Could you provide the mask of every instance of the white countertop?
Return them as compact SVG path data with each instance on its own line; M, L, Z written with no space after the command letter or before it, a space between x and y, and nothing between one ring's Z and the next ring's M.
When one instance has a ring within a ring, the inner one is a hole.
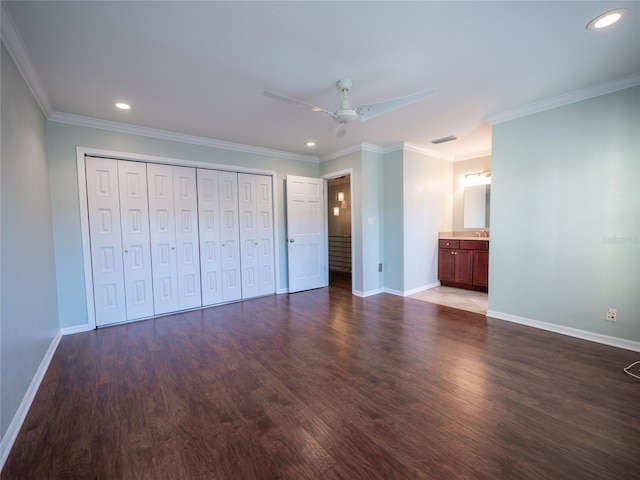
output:
M489 241L490 239L489 237L469 236L464 236L450 235L444 234L439 236L439 239L454 240L474 240Z

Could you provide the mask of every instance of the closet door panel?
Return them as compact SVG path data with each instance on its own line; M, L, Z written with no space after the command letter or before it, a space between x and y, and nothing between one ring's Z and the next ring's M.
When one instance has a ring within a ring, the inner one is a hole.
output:
M257 253L259 266L259 295L265 295L275 293L275 266L273 213L272 176L255 175L256 195L256 214L257 220L256 224L258 249Z
M119 191L117 165L116 161L100 158L86 157L85 163L86 169L87 195L89 218L90 239L96 325L100 326L124 321L126 317L126 306L123 267Z
M245 174L238 174L239 212L240 244L242 292L242 298L252 298L260 295L259 267L258 248L258 230L256 222L256 182L255 175Z
M202 304L205 306L223 302L221 275L222 271L220 249L219 181L217 171L206 169L197 169L198 205L199 227Z
M220 230L221 254L221 273L223 301L227 302L242 299L240 267L240 259L238 209L238 174L233 172L222 172L218 173L219 183Z
M117 160L119 182L120 204L120 219L122 231L124 275L126 307L126 319L130 320L153 316L154 312L151 264L146 164L137 162Z
M174 201L176 216L176 235L177 269L179 296L179 309L195 308L202 305L200 282L200 264L199 247L196 172L196 168L178 167L173 167L174 183Z
M156 315L180 310L179 300L175 220L173 166L148 163L147 168L149 207L149 217L151 247L154 308Z

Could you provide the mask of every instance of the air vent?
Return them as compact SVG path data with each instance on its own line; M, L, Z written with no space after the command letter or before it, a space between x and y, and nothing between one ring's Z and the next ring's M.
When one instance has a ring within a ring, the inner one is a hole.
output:
M438 144L447 142L452 141L457 139L457 137L453 135L451 135L449 136L440 138L432 141L432 144Z

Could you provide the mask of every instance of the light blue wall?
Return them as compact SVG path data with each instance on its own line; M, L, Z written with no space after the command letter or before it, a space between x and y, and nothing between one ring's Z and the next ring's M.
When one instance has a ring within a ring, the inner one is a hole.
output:
M49 121L47 127L56 259L60 324L61 328L87 324L87 307L84 282L76 153L77 146L136 154L165 157L238 167L277 171L278 194L275 199L278 218L280 273L280 289L288 286L287 277L284 196L284 182L287 175L318 177L319 165L314 163L240 152L210 147L66 124Z
M384 155L383 166L384 203L383 208L385 222L384 229L384 284L385 288L401 293L404 289L404 230L403 159L403 150L397 150Z
M492 181L489 309L493 311L640 342L640 86L499 124L493 127ZM607 323L604 318L606 307L618 308L618 323Z
M0 260L1 264L0 323L1 334L0 363L2 381L0 399L1 410L0 433L4 437L33 378L58 330L55 269L46 144L46 121L39 107L3 45L1 63L1 195Z
M403 292L409 292L422 289L437 282L438 232L450 230L452 222L452 198L453 166L451 162L411 150L405 150L403 154L403 178L404 266Z
M384 285L384 247L383 234L385 227L384 208L384 201L385 195L383 181L384 177L383 170L383 162L384 158L382 154L369 151L362 151L362 183L361 187L362 205L361 216L363 249L362 250L362 261L363 283L362 292L366 295L372 293L378 293ZM383 272L378 272L378 265L383 262Z

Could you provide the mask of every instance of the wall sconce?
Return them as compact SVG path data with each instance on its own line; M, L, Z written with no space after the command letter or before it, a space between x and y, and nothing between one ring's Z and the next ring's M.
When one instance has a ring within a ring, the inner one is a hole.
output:
M478 185L487 185L491 183L491 174L490 170L485 172L465 175L464 184L465 186Z
M337 201L340 205L340 208L346 209L347 208L345 199L344 192L340 191L338 192L337 193Z
M334 207L333 210L333 215L335 216L339 216L339 207Z

